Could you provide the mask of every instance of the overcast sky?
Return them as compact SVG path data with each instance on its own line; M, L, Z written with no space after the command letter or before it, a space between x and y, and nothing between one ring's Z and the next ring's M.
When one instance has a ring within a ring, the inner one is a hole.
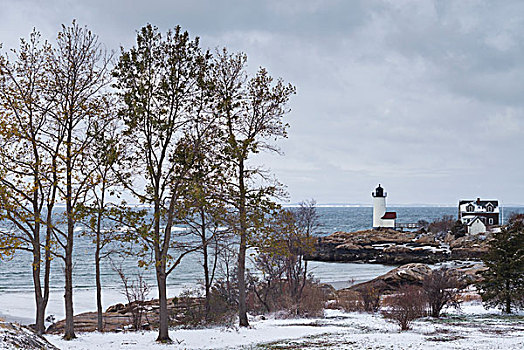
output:
M247 52L251 71L263 65L270 73L296 85L297 91L290 104L292 111L287 117L290 124L289 138L280 144L285 156L265 155L260 159L287 187L291 203L314 197L320 203L350 203L371 204L371 192L380 182L388 193L388 203L456 204L458 200L478 197L501 200L504 204L524 204L524 1L410 1L274 0L264 1L230 0L146 1L0 0L0 39L5 49L13 47L36 26L47 38L54 38L62 23L68 24L75 18L98 34L109 50L133 45L136 30L148 22L164 30L179 24L194 36L200 36L205 47L228 47L230 51Z

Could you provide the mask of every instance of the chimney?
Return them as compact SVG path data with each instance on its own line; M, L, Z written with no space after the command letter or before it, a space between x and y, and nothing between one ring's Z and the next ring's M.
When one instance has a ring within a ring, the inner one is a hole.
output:
M477 198L476 204L479 205L480 205L480 198Z

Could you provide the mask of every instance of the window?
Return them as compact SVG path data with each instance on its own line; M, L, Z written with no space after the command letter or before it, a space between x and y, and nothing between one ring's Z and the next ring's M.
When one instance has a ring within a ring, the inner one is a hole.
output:
M487 208L487 212L493 212L493 206L490 204L488 204Z
M489 224L493 224L493 218L489 218Z
M474 210L473 204L472 206L471 204L467 206L466 211L469 212L473 212Z

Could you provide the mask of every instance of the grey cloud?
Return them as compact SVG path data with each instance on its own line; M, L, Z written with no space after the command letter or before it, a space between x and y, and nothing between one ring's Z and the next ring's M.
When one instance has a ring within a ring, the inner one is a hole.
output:
M0 0L0 41L11 47L34 26L53 39L61 23L69 23L74 17L94 30L111 49L118 49L119 45L130 46L134 41L134 31L149 22L165 30L179 23L193 35L201 36L204 45L211 48L225 46L248 53L250 71L264 65L271 73L295 84L299 93L291 100L290 138L279 143L286 156L262 155L256 160L272 169L280 180L287 184L292 203L315 196L319 202L370 203L369 193L379 181L390 191L390 201L398 203L455 203L459 197L487 196L514 203L522 203L524 166L521 160L524 152L524 59L524 4L519 1L445 1L379 0L363 1L321 0L219 1L207 0L185 1L23 1L15 2Z

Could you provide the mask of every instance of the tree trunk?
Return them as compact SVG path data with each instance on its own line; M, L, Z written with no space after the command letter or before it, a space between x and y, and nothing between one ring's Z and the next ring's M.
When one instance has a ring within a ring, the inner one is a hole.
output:
M96 239L95 262L95 273L96 287L97 309L97 328L100 333L104 331L103 319L102 298L102 289L100 271L100 262L101 240L101 224L104 206L105 186L105 181L102 186L99 212L97 214Z
M96 283L96 287L97 309L97 328L99 332L103 332L103 321L102 298L102 290L100 272L100 235L101 234L97 233L97 238L95 256L95 269L96 277L95 275Z
M42 317L45 323L45 311L48 303L49 297L50 280L51 264L51 247L52 225L51 227L52 219L52 215L54 204L48 204L47 207L46 235L45 240L45 251L44 258L45 256L44 269L44 281L43 294L40 307L42 311ZM52 203L54 203L54 190L53 192Z
M170 343L171 341L169 334L169 321L167 305L166 275L164 266L161 263L156 269L159 299L159 334L156 340L163 343Z
M45 244L45 255L44 288L43 293L42 308L45 316L45 310L47 306L49 298L50 281L51 263L51 246L53 230L52 225L53 221L52 218L55 199L56 193L56 186L54 186L51 192L51 196L47 205L46 231ZM56 184L56 166L55 159L53 159L53 175Z
M241 234L241 238L239 251L238 264L238 278L239 300L239 327L248 327L249 323L247 317L246 291L245 276L245 268L246 246L246 236Z
M64 340L70 340L76 338L74 331L74 322L73 315L74 317L73 304L73 291L72 272L73 266L72 261L73 231L72 227L68 229L68 236L66 249L65 264L65 296L64 294L65 302L65 314L66 318Z
M510 283L509 278L507 281L506 279L506 283L505 290L506 288L505 299L505 313L510 314L511 312L511 294Z
M38 232L35 232L35 242L33 242L33 265L32 272L34 288L35 295L36 313L35 325L37 333L41 335L45 332L45 306L43 302L42 290L41 285L40 275L41 267L41 258L39 236ZM35 231L39 231L37 227Z
M247 228L246 201L246 193L244 179L244 164L242 159L239 164L239 179L240 201L239 206L240 232L240 241L238 261L238 278L239 300L239 327L248 327L249 325L247 315L246 294L245 271L245 264L247 245Z
M73 304L73 291L72 272L73 266L72 261L72 257L73 233L68 234L68 240L66 249L65 264L65 312L66 316L64 340L70 340L76 338L74 331L74 322L73 315L74 317Z
M69 131L66 146L66 198L67 230L65 257L65 314L66 318L64 340L70 340L76 338L74 331L73 288L72 275L73 265L72 260L74 237L73 203L72 202L73 197L72 178L72 164L71 159L72 151L71 147L72 133L72 126L69 126Z
M36 323L35 327L38 334L41 335L45 333L45 312L46 306L42 297L41 293L38 292L36 296Z
M206 233L205 214L203 209L200 209L201 223L201 238L203 253L203 262L205 290L205 316L206 320L208 320L210 309L210 284L211 284L210 280L208 262L208 243L206 237Z

